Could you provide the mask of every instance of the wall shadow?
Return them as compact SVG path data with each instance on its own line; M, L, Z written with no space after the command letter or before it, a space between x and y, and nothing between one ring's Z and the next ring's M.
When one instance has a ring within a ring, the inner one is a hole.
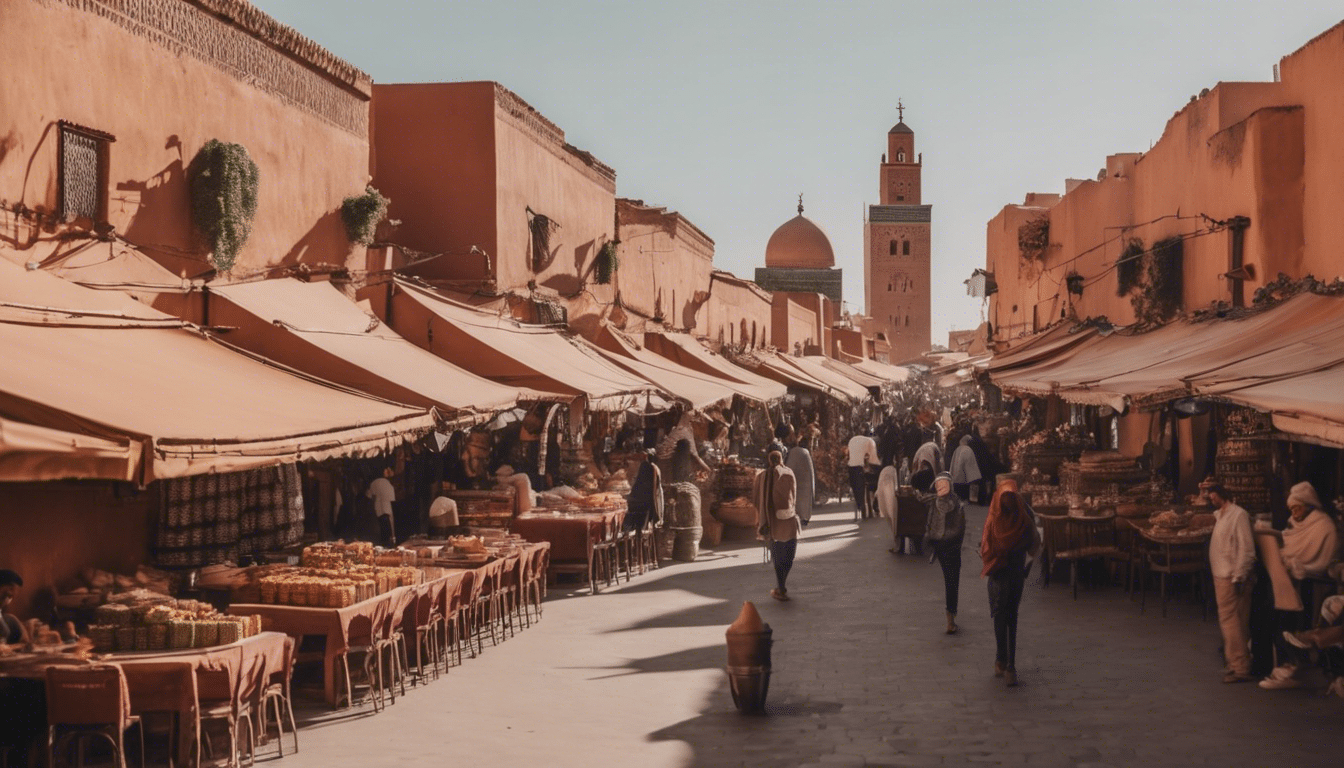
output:
M339 207L324 214L313 225L290 249L281 260L281 264L291 266L302 264L314 265L319 264L333 264L339 266L346 266L351 251L352 245L347 237Z

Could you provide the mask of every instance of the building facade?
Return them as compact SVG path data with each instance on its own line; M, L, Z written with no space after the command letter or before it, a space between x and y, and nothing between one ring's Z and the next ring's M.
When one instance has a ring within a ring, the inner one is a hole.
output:
M19 252L23 262L47 263L100 237L139 249L177 274L194 277L211 271L210 250L193 226L187 170L200 149L211 140L242 145L258 168L257 202L249 236L232 267L235 276L287 265L363 266L345 233L339 212L343 198L363 193L368 179L370 77L241 0L10 0L0 4L0 66L6 74L0 95L0 228L6 233L0 245Z
M1327 283L1344 273L1338 256L1344 249L1344 218L1336 214L1344 196L1344 137L1333 128L1344 115L1344 27L1341 23L1281 60L1277 82L1221 82L1195 96L1169 120L1162 135L1148 152L1111 154L1095 179L1066 181L1064 194L1030 194L1021 205L1008 205L987 224L985 271L993 287L987 308L994 339L1002 344L1029 337L1067 319L1104 318L1117 325L1161 323L1177 314L1215 305L1250 305L1256 292L1283 274L1292 280L1311 275Z
M915 152L915 133L901 119L887 134L887 148L880 167L880 205L869 205L864 226L865 310L872 319L873 331L884 334L890 345L890 360L896 363L917 358L931 347L931 206L922 202L922 156Z
M766 244L765 267L756 269L755 282L767 290L794 293L820 293L839 306L842 300L842 269L835 268L835 256L829 239L821 228L803 215L804 208L800 194L797 209L798 215L778 227Z

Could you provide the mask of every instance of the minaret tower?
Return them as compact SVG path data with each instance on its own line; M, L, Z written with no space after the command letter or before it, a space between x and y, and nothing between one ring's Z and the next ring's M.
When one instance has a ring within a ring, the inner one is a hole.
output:
M898 122L887 134L887 151L880 166L880 204L869 206L865 230L865 309L878 330L884 331L891 346L890 362L897 363L911 360L931 348L931 291L930 278L931 206L922 204L922 157L915 152L915 133L903 120L904 105L898 101Z

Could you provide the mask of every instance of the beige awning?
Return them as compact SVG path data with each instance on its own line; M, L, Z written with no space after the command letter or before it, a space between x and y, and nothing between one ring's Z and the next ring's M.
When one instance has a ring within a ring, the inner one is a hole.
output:
M644 336L645 348L685 367L722 379L737 392L751 399L768 403L784 397L787 393L787 387L779 382L759 375L730 361L706 347L689 334L670 332L646 332Z
M685 402L695 409L702 409L731 400L736 393L724 380L688 368L650 351L624 333L607 325L603 325L596 341L597 348L613 362L642 377Z
M1132 404L1149 405L1187 396L1214 397L1269 412L1281 431L1332 444L1344 445L1344 406L1338 393L1344 390L1344 298L1303 293L1271 309L1217 320L1176 322L1145 334L1091 334L1075 345L1058 347L1053 355L1016 367L995 363L990 376L1006 391L1033 394L1055 394L1070 402L1109 405L1121 409Z
M782 359L795 366L813 378L825 383L832 388L843 393L848 397L859 401L872 397L867 385L836 369L839 364L834 361L828 361L836 365L827 365L828 359L822 356L803 356L799 357L780 354Z
M232 343L310 374L390 400L425 407L439 407L444 417L461 422L477 422L517 406L519 401L554 400L560 396L500 384L470 372L407 341L374 316L359 307L328 282L305 283L293 277L255 282L211 287L211 316L213 325L237 327L224 337Z
M0 370L0 414L27 423L119 441L129 438L141 443L144 449L136 475L141 482L185 475L239 470L294 461L377 453L434 427L434 413L369 397L288 372L268 361L248 357L175 319L114 291L94 291L0 260L0 346L7 358Z
M405 338L437 355L492 380L511 386L586 398L590 410L615 411L642 407L650 396L661 394L659 388L609 361L588 342L560 328L522 324L511 318L475 309L432 290L398 279L386 320Z
M811 374L801 366L791 363L792 358L777 352L756 351L743 356L740 360L741 365L750 367L755 373L784 384L789 388L805 390L833 397L846 402L857 399L851 392L851 386L863 389L863 398L868 395L867 390L846 379L843 385L837 386L829 381L839 376L828 371L819 378Z
M0 418L0 481L39 481L69 479L96 479L122 481L134 481L141 454L141 443L129 439L115 440L68 432Z

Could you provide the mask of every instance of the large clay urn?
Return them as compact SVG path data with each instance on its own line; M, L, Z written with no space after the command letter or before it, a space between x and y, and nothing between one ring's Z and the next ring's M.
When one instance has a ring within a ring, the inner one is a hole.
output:
M764 713L771 671L772 629L764 624L754 604L747 600L736 620L726 629L727 659L726 669L735 706L744 713L755 714Z

